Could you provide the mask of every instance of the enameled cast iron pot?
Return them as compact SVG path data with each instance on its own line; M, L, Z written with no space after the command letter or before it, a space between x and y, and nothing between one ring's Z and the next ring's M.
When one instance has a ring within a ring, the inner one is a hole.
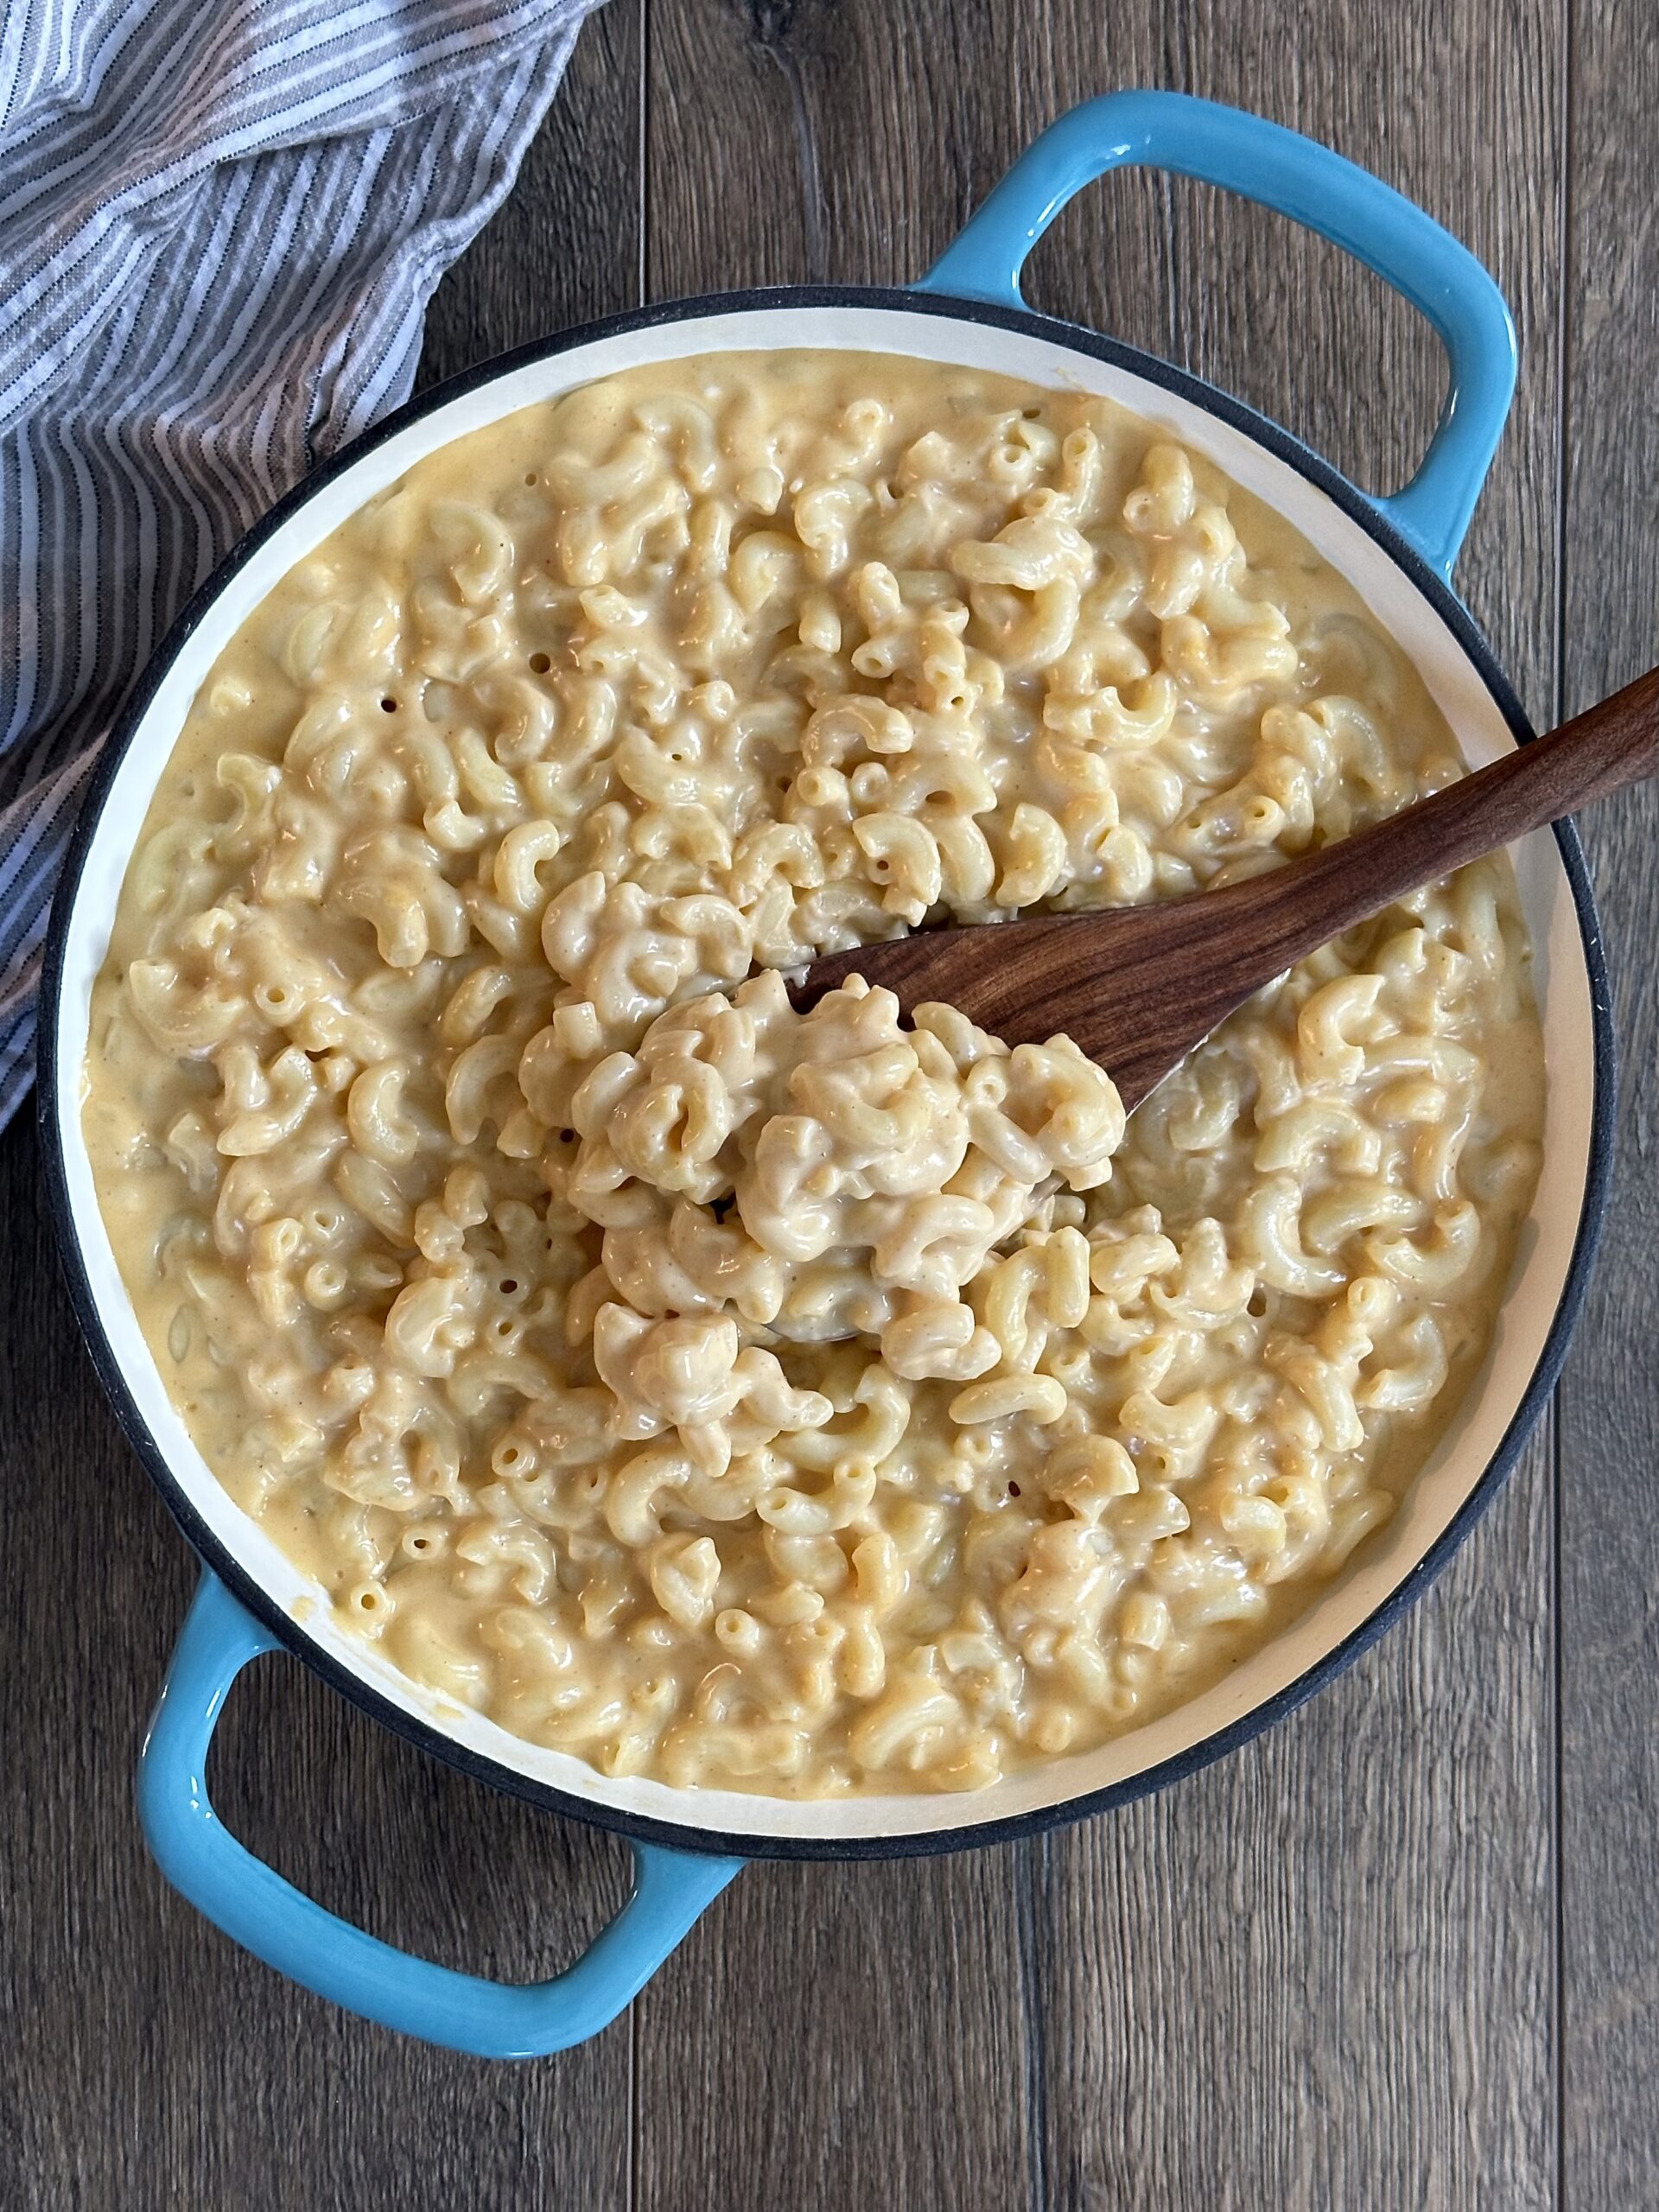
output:
M398 1676L372 1647L337 1628L315 1591L218 1484L188 1436L136 1323L99 1212L79 1116L91 994L138 829L194 692L221 649L279 578L363 503L443 442L614 370L721 349L816 346L888 351L1107 395L1166 429L1284 514L1354 586L1415 663L1475 766L1532 734L1447 579L1507 413L1515 377L1514 332L1503 299L1480 264L1418 208L1332 152L1261 119L1174 94L1128 91L1071 111L1031 147L938 264L911 290L823 288L740 292L648 307L533 346L423 396L299 487L244 540L180 618L125 713L83 814L53 917L40 1062L40 1107L55 1218L77 1313L129 1437L206 1566L140 1762L139 1812L165 1875L236 1941L310 1988L388 2025L480 2055L544 2054L592 2034L620 2011L747 1857L854 1858L932 1853L1004 1839L1117 1805L1189 1772L1258 1733L1344 1668L1428 1583L1493 1497L1558 1373L1606 1198L1613 1058L1603 963L1580 848L1570 826L1529 838L1516 857L1537 957L1549 1080L1545 1166L1491 1356L1466 1403L1395 1517L1291 1629L1198 1700L1116 1742L971 1794L805 1803L605 1777L572 1757L531 1745ZM503 1986L408 1957L326 1913L250 1854L216 1821L203 1780L210 1734L237 1672L257 1654L284 1646L381 1721L460 1769L544 1807L620 1831L632 1841L637 1886L622 1914L567 1973L536 1986ZM1137 350L1028 311L1018 287L1026 254L1065 203L1103 171L1143 162L1229 188L1304 223L1365 260L1431 321L1450 359L1446 410L1418 475L1395 498L1370 499L1281 429L1210 386Z

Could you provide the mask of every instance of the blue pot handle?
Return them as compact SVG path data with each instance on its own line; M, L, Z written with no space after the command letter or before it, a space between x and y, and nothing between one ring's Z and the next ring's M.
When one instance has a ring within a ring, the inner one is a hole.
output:
M1516 374L1516 331L1502 294L1478 260L1418 207L1362 168L1292 130L1232 108L1179 93L1132 89L1092 100L1060 117L1022 156L916 289L1003 304L1020 305L1020 272L1032 246L1078 190L1109 169L1148 164L1230 189L1295 219L1364 261L1432 322L1449 357L1449 388L1440 420L1421 468L1402 492L1374 503L1438 573L1448 577L1507 416Z
M204 1781L208 1745L232 1681L251 1659L281 1647L208 1570L203 1573L141 1755L137 1786L139 1815L154 1857L170 1883L232 1938L281 1973L350 2011L428 2042L486 2057L529 2057L556 2052L594 2035L620 2013L744 1863L634 1843L635 1883L630 1902L574 1965L549 1981L528 1986L498 1985L399 1952L323 1910L254 1857L220 1825Z

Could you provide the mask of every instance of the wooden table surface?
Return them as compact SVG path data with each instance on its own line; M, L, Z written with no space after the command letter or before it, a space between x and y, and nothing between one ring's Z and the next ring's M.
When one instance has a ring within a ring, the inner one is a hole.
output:
M736 1881L626 2016L584 2048L544 2063L490 2066L402 2042L314 2000L240 1954L163 1887L142 1850L130 1808L136 1749L192 1583L192 1561L104 1406L56 1274L27 1116L0 1143L6 1386L0 1404L0 2204L9 2208L563 2207L566 2212L1049 2212L1635 2209L1659 2204L1659 1915L1654 1912L1659 1685L1659 791L1648 790L1589 823L1624 1053L1618 1180L1597 1280L1555 1406L1495 1510L1424 1602L1344 1679L1261 1742L1148 1802L1027 1844L937 1861L857 1867L758 1866ZM1520 325L1521 387L1459 581L1537 723L1549 723L1659 660L1659 245L1652 130L1659 89L1653 0L613 0L590 25L512 200L439 292L429 324L429 376L639 300L768 281L910 279L929 264L1020 148L1069 104L1123 83L1174 86L1246 105L1335 144L1446 221L1494 269ZM397 1744L287 1660L245 1676L222 1732L214 1787L227 1819L292 1879L380 1934L457 1966L518 1979L553 1971L620 1902L628 1861L615 1840L532 1814ZM1130 175L1084 194L1033 257L1034 301L1188 364L1277 416L1368 485L1389 489L1414 464L1438 407L1442 371L1429 334L1369 275L1279 219L1183 183Z

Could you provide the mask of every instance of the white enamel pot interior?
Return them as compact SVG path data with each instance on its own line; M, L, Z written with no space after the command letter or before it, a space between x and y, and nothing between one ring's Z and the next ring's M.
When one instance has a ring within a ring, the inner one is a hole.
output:
M857 1856L932 1851L1000 1838L1143 1793L1232 1747L1300 1702L1382 1630L1462 1539L1515 1458L1559 1366L1603 1206L1611 1099L1611 1052L1599 950L1579 847L1571 831L1532 836L1514 854L1536 957L1549 1082L1544 1169L1489 1357L1448 1431L1392 1522L1287 1630L1193 1701L1095 1751L1055 1761L969 1796L889 1796L818 1804L606 1777L569 1755L535 1746L407 1680L334 1620L321 1594L221 1489L175 1414L124 1287L98 1205L79 1115L91 995L139 826L197 688L225 645L278 580L357 508L442 443L616 370L718 350L804 346L886 351L1109 396L1200 452L1285 516L1352 585L1415 664L1474 766L1503 753L1525 728L1457 602L1352 488L1272 426L1204 385L1122 346L1020 312L893 293L745 293L639 313L495 364L419 402L292 495L245 541L187 611L144 680L88 803L54 916L41 1054L41 1110L67 1270L95 1359L130 1437L197 1549L287 1644L387 1724L498 1786L653 1841L753 1855Z

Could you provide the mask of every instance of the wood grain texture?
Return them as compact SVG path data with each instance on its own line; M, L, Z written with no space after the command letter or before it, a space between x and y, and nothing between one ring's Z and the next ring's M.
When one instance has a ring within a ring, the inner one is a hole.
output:
M890 2197L834 2200L927 2203L916 2109L918 2081L966 2081L974 2128L1004 2114L1001 2155L964 2142L963 2177L988 2170L995 2202L1061 2208L1535 2206L1555 2196L1550 1455L1535 1442L1507 1498L1433 1597L1344 1682L1254 1751L1120 1819L1096 1821L1010 1855L1027 1883L1017 1957L973 1929L955 1956L969 2002L950 2025L872 2084L858 2109L872 2162L896 2177ZM648 117L648 282L659 296L791 278L902 281L925 268L1033 132L1073 101L1123 82L1160 82L1243 103L1338 144L1448 219L1494 267L1522 321L1529 373L1470 550L1469 587L1523 689L1547 717L1554 702L1557 230L1559 8L1550 0L1510 9L1360 8L1051 4L1044 8L731 5L652 0ZM1131 175L1082 196L1033 257L1033 300L1178 358L1281 416L1376 486L1402 481L1427 442L1444 372L1423 327L1351 263L1277 220L1195 187ZM712 2139L697 2100L653 2095L659 2067L707 2082L741 2205L811 2199L805 2166L776 2166L775 2077L739 2065L729 2025L689 1982L677 2008L653 1992L641 2003L641 2202L678 2205ZM793 1878L748 1874L729 1910L765 1957L768 2018L814 2020L814 2048L832 2073L862 2046L871 2016L805 1966ZM879 1963L934 1953L931 1929L952 1913L951 1869L901 1869L870 1950ZM1029 2058L1022 2078L1007 2065L1017 1990ZM1036 2153L1023 2184L1013 2171L1021 2134Z
M1609 948L1622 1066L1617 1183L1597 1274L1561 1394L1560 1594L1563 2202L1576 2212L1620 2212L1659 2202L1659 1929L1652 1908L1659 1829L1659 1519L1654 1503L1659 1442L1659 998L1654 982L1659 938L1659 792L1649 787L1591 818L1586 828ZM1565 550L1565 703L1571 708L1628 677L1659 654L1659 427L1649 383L1659 327L1659 234L1653 175L1653 118L1659 99L1659 26L1645 0L1575 10L1567 334L1571 377Z
M611 0L582 27L569 68L541 130L526 155L515 188L472 248L442 279L429 309L416 389L423 389L482 360L585 321L636 306L641 296L641 76L645 39L644 0Z
M639 2001L636 2201L642 2212L866 2211L1002 2212L1036 2201L1040 2151L1033 2124L1041 2094L1033 2077L1041 2059L1020 1967L1025 1850L1014 1847L938 1859L844 1866L752 1866L728 1893L720 1929L696 1968L653 1983Z

